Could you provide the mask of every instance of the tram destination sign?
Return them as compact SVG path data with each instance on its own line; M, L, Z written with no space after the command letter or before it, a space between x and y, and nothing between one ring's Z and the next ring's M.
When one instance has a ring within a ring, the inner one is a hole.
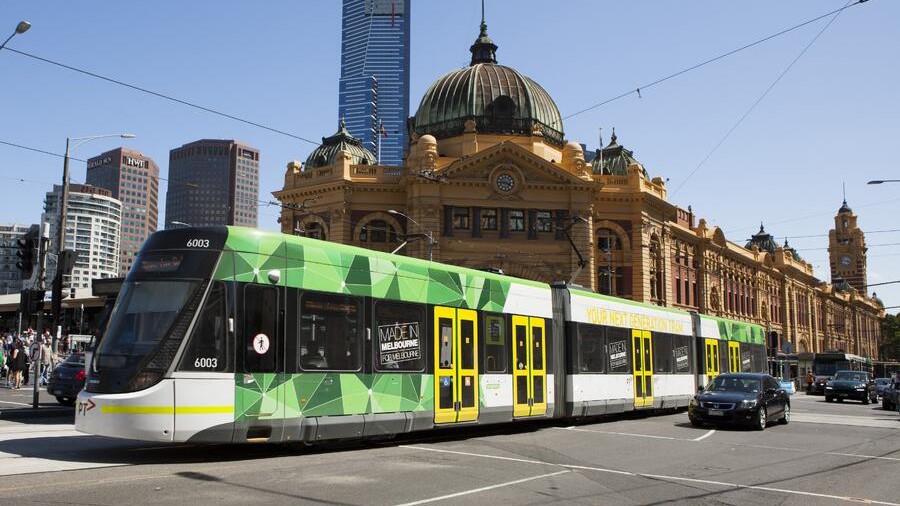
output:
M389 368L398 363L418 360L422 357L421 348L420 331L419 322L409 322L384 325L377 327L379 342L380 365Z

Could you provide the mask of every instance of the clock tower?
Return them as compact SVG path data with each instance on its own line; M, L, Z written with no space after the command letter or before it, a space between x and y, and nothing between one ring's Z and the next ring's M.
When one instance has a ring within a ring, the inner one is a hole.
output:
M844 199L843 203L835 217L835 228L829 231L829 253L832 283L840 278L865 295L867 282L866 267L866 250L864 232L857 227L857 217Z

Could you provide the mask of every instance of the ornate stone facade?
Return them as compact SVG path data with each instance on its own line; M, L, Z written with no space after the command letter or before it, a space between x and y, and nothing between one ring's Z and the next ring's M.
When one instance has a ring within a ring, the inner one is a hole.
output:
M545 123L558 115L551 101L531 117L501 118L498 111L519 111L523 94L495 97L497 86L475 92L486 105L480 110L442 116L433 133L411 118L410 143L403 167L355 164L349 153L322 167L304 167L295 161L288 164L283 189L273 193L284 205L280 220L283 233L298 233L338 242L481 269L502 269L506 274L545 282L570 281L599 292L645 302L758 323L779 334L784 350L818 352L834 348L875 358L880 340L879 319L884 313L879 301L851 287L842 291L814 277L811 265L798 258L792 249L771 244L741 246L727 239L721 230L668 201L665 180L652 177L616 137L587 164L581 145L547 137L547 131L562 133L562 125ZM420 108L436 109L427 96ZM477 62L472 65L491 66L492 62ZM504 66L504 76L516 72Z

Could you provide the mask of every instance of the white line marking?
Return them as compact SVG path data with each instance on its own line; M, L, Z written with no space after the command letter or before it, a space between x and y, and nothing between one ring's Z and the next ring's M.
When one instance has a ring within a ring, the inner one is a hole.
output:
M701 441L706 438L714 434L717 431L714 429L710 429L707 433L703 435L693 439L693 441Z
M857 458L872 459L879 459L892 461L896 461L900 462L900 458L893 457L875 456L857 454L853 454L833 452L823 452L826 454L831 455L853 457Z
M11 401L0 401L0 403L5 404L10 404L22 406L30 406L33 404L29 403L23 403Z
M691 441L691 439L662 436L639 434L608 431L602 431L569 427L563 428L553 427L556 429L583 432L604 434L647 438L656 439L672 440Z
M834 499L847 502L873 504L888 506L900 506L900 503L891 502L845 496L840 496L754 485L749 485L734 483L661 475L639 473L596 467L565 464L559 464L547 462L457 451L415 446L401 445L402 448L453 454L476 457L562 467L569 469L576 469L662 480L679 481L707 484L739 489L750 489L774 492L785 494ZM561 472L517 481L450 495L418 502L408 503L398 506L406 506L463 495L489 489L562 473Z
M528 478L507 482L466 491L430 498L398 505L399 506L411 506L430 503L486 491L518 484L526 482L550 477L571 472L568 470L564 470L556 472Z

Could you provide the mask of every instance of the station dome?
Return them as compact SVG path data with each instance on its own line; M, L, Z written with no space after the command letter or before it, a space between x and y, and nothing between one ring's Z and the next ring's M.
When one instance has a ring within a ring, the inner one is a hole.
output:
M467 121L474 120L477 133L486 133L531 135L539 131L549 143L562 147L564 136L561 116L557 106L548 93L534 81L509 67L497 64L495 53L497 47L487 35L487 26L482 19L480 34L470 49L472 56L469 67L452 71L437 79L427 90L412 121L411 130L419 135L430 134L439 139L461 135L465 130Z
M322 144L318 147L308 156L304 165L306 169L328 166L335 163L340 152L345 151L351 155L351 165L374 165L378 163L374 154L362 145L362 141L352 136L347 129L343 119L339 122L339 129L334 135L322 139Z

